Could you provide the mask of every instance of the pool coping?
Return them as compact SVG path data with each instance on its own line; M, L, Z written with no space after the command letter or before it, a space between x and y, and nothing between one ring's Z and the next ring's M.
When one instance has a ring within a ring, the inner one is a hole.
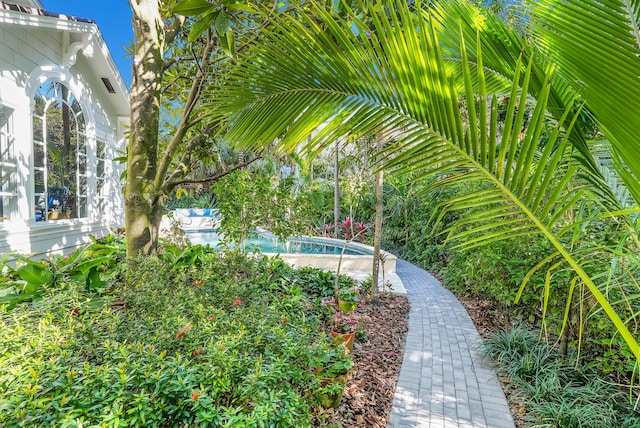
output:
M324 244L351 249L364 253L360 255L344 254L311 254L289 253L278 253L266 252L260 253L269 256L273 256L277 254L285 261L295 267L315 267L336 272L340 263L340 272L367 272L371 273L373 264L373 247L359 242L347 241L340 239L325 237L301 236L293 236L286 239L297 242ZM391 274L396 272L396 256L384 250L379 250L382 256L384 261L382 265L385 274ZM202 229L185 231L187 235L194 233L205 232L218 232L214 229ZM276 238L276 235L265 230L259 229L258 233L269 238Z

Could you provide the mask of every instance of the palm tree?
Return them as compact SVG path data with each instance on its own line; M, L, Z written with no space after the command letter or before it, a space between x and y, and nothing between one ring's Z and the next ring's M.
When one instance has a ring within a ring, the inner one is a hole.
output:
M372 2L359 1L356 9L349 9L344 1L339 6L348 11L339 15L315 1L296 16L280 17L254 48L251 61L242 62L229 74L219 102L229 124L225 138L254 151L278 140L277 151L301 150L313 155L348 133L393 132L395 142L384 149L384 167L395 174L412 173L420 178L438 177L435 186L477 182L476 191L457 196L441 206L441 212L476 209L447 232L465 247L488 245L507 238L541 235L551 243L556 252L544 262L553 270L563 266L575 274L572 284L584 284L640 362L640 347L621 316L621 310L601 291L600 274L587 270L588 256L568 244L569 220L579 204L601 202L596 195L608 194L583 135L575 125L586 111L577 93L544 57L516 33L501 38L499 23L485 19L479 10L462 1L446 2L435 8L425 8L418 2L380 0ZM628 164L640 163L640 157L627 159L627 151L619 150L619 157ZM505 112L499 111L499 95L507 99ZM318 131L308 140L311 130Z

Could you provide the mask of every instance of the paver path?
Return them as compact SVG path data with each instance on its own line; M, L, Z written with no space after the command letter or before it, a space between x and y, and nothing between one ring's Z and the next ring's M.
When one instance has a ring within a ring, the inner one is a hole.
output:
M411 305L408 323L408 332L403 362L394 398L389 427L398 428L410 427L447 428L459 427L480 428L511 428L515 426L504 394L494 371L481 362L478 348L481 338L465 309L451 292L443 288L439 281L427 272L405 261L397 260L397 272L406 289Z

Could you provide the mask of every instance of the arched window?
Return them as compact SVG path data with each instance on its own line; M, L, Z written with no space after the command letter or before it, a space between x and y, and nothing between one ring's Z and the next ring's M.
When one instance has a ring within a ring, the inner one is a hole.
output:
M85 127L85 121L80 104L72 92L62 82L50 81L41 85L35 95L33 118L34 187L35 203L36 210L34 218L38 221L87 217L87 153Z

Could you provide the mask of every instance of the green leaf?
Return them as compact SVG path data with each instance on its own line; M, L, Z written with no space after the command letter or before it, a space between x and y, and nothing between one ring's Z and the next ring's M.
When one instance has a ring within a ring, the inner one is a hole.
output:
M16 272L20 278L26 281L30 284L41 286L42 285L49 285L53 284L54 280L54 276L49 270L33 265L26 265L19 268Z
M226 33L226 34L220 37L220 43L223 50L229 57L233 57L235 54L235 41L233 33L230 28Z
M230 18L228 14L221 10L215 18L215 25L216 31L221 38L229 29L230 25Z
M108 283L102 279L97 269L94 266L90 271L86 279L86 286L88 291L95 290L107 287Z
M211 14L206 14L201 18L193 24L188 36L188 41L192 42L198 39L201 35L203 33L212 26L215 18L215 13Z
M251 4L231 3L233 4L226 4L227 9L235 10L250 13L255 13L260 12L258 8Z
M0 291L0 297L4 297L5 296L18 294L19 292L18 287L17 289L15 285L12 285L5 288L1 288Z
M204 0L182 0L175 5L173 9L173 13L178 14L185 16L196 16L206 12L215 7L214 5Z
M565 135L574 135L578 107L571 104L578 94L549 63L548 57L526 47L527 43L505 26L499 33L480 31L477 9L461 8L451 25L437 26L419 2L397 1L392 8L385 8L386 2L372 0L347 16L336 16L318 4L310 3L308 14L278 16L261 33L266 37L253 47L252 55L231 70L217 110L229 125L224 137L246 149L267 149L277 143L276 152L316 153L343 137L371 132L392 134L395 141L387 148L385 166L396 173L413 174L416 180L443 177L438 184L444 186L465 180L477 183L480 187L469 186L470 199L449 200L442 209L457 212L469 204L477 208L471 233L451 232L465 239L458 245L471 248L518 236L541 235L555 248L559 259L576 274L593 295L640 362L640 346L607 295L599 290L598 276L589 273L585 259L564 243L556 231L564 214L570 212L582 198L579 179L583 172L593 170L593 160L583 138L570 138L570 142L581 154L573 158L565 148ZM620 45L621 60L609 65L606 49L586 56L580 46L569 46L567 36L551 34L550 43L566 45L569 59L581 57L571 68L561 63L560 71L580 68L594 83L587 88L602 95L587 94L587 106L606 108L611 121L601 121L605 128L628 131L637 111L640 67L634 50ZM640 171L638 131L632 137L623 132L614 144L632 172ZM592 5L593 9L580 13L596 26L609 22L604 2L576 0L538 0L539 4ZM568 10L563 20L579 29L577 41L591 40L591 26L574 17L575 10ZM506 119L499 118L499 106L492 100L510 93ZM623 83L613 90L597 81L603 73L611 76L610 82ZM605 187L594 181L588 191L606 194ZM515 233L504 227L504 221L514 217ZM602 37L617 46L615 37L602 30ZM222 48L230 51L232 44L221 39ZM525 121L526 110L535 105L532 116ZM491 99L491 112L480 105ZM544 16L551 22L554 8ZM477 108L471 101L480 98ZM506 208L496 212L496 204ZM442 2L454 5L468 2ZM469 106L460 105L463 98Z

